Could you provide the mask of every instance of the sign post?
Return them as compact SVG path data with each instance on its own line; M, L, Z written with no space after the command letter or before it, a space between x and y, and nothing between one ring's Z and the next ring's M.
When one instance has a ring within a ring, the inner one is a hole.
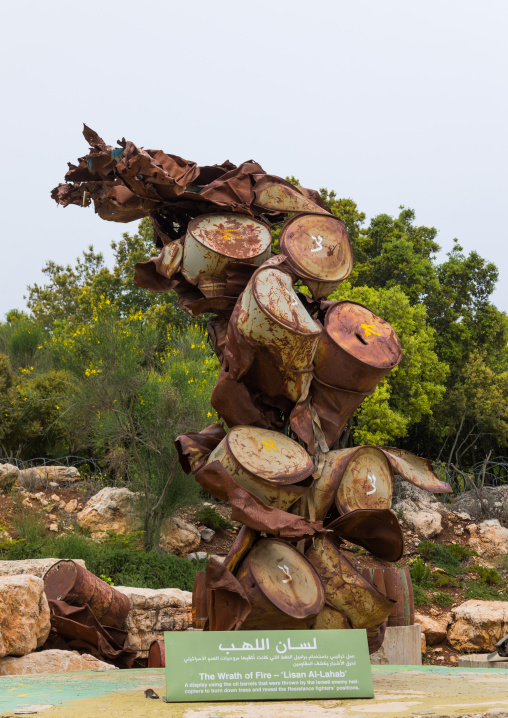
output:
M374 698L371 667L365 630L262 630L256 631L219 632L165 632L166 686L168 702L242 700L271 700L341 698Z

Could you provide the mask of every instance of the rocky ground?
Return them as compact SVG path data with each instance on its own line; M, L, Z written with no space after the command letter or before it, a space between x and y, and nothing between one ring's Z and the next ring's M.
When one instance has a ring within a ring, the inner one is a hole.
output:
M508 552L508 487L486 489L480 498L472 491L449 503L443 503L436 497L397 479L392 508L402 525L405 538L405 553L397 565L409 566L419 557L418 549L423 540L438 545L455 545L468 547L477 553L464 559L459 576L444 587L426 586L428 604L416 606L416 621L421 624L425 639L422 647L424 664L457 665L458 654L490 651L495 640L508 633ZM106 527L120 534L139 529L139 520L133 509L134 495L124 488L99 487L81 480L78 473L66 469L53 472L44 471L16 474L12 492L3 494L0 506L0 536L16 538L15 515L21 511L41 517L48 532L56 534L73 530L76 524L86 528L99 539ZM206 501L200 506L181 511L163 526L161 547L182 556L205 555L226 556L240 526L231 522L228 505ZM150 625L155 626L160 607L166 602L161 622L172 620L182 627L190 622L188 596L180 595L171 599L152 595L149 589L139 589L130 599L136 603L138 612L155 610L157 614ZM482 582L477 572L468 570L476 565L497 571L501 582L489 588L489 600L468 600L465 593L472 582ZM378 560L360 548L345 544L348 557L356 567L387 567L391 565ZM212 531L196 517L207 506L233 526ZM426 556L426 562L433 578L440 577L442 584L446 583L446 572ZM141 642L151 640L157 631L147 630ZM133 635L144 631L133 621Z

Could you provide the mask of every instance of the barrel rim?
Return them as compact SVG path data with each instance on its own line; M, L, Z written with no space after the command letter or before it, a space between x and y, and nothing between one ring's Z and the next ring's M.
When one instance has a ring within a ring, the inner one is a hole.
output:
M301 553L290 543L279 538L271 537L260 539L255 543L245 558L243 564L245 568L252 576L256 583L257 587L265 598L278 609L287 615L295 619L306 618L318 614L325 605L326 595L325 589L322 581L317 571L305 555ZM311 610L303 616L288 612L287 608L287 604L282 605L282 601L273 600L267 593L255 574L252 567L251 561L252 555L259 545L267 543L267 542L279 544L295 553L298 558L302 560L316 580L315 584L317 589L318 595L315 602L311 606Z
M206 250L214 252L218 255L233 260L240 261L251 260L261 256L270 248L273 241L271 230L268 224L245 213L227 212L212 212L199 215L191 220L187 227L186 238L189 234L195 241ZM211 217L232 217L236 218L241 217L245 218L252 222L260 225L267 230L271 241L257 254L244 258L231 255L213 248L203 243L193 232L197 225L202 221Z
M347 300L338 300L327 309L324 322L324 331L328 340L346 354L361 364L376 369L388 369L393 370L400 362L402 358L402 349L399 338L391 325L384 319L375 313L367 306L358 302ZM328 326L330 319L331 313L340 306L347 304L360 306L368 311L382 323L388 325L392 330L397 341L398 350L397 354L398 358L396 362L392 364L367 363L349 351L335 340L328 331Z
M297 442L293 442L306 453L308 458L307 467L295 472L290 478L285 474L275 475L275 478L269 479L257 475L240 460L232 449L229 442L229 437L232 432L243 429L257 429L261 428L247 425L238 425L231 428L223 439L224 443L224 448L229 452L232 457L249 476L256 480L273 488L273 486L283 486L296 484L308 478L314 472L314 466L311 456ZM280 432L263 429L263 431L271 431L274 435L282 436L291 441L295 441Z
M45 592L47 594L46 588L50 588L46 586L46 581L47 577L48 577L48 582L51 578L52 574L59 570L54 567L59 566L63 564L71 564L73 568L74 572L74 579L72 583L68 588L65 594L60 594L61 598L56 600L64 600L70 593L74 587L78 574L78 566L73 559L60 559L47 569L43 577ZM49 577L48 576L51 573Z
M309 331L305 332L276 316L260 301L259 293L256 284L258 278L262 271L274 270L288 277L291 282L291 288L294 289L290 275L282 270L277 266L270 265L266 266L262 265L259 269L255 271L250 281L252 294L260 311L273 321L279 324L286 329L297 335L305 337L319 337L322 333L323 329L309 314L309 316L316 326L316 330ZM302 303L297 297L304 310L307 311Z
M301 212L286 221L281 230L279 240L281 251L287 256L289 264L296 268L297 272L302 275L302 278L325 283L336 282L342 282L352 273L354 261L352 247L347 227L343 221L331 214L324 214ZM350 261L350 267L347 273L335 278L325 278L312 274L296 260L296 258L289 254L286 242L286 234L292 225L307 217L323 217L327 219L331 219L340 224L344 227L347 241L346 245L349 249Z

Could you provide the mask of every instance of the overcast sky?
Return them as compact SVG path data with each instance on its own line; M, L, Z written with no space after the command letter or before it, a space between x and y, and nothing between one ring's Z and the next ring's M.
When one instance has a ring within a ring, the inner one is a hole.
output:
M337 0L333 1L273 0L239 1L111 0L19 2L3 5L2 62L2 270L0 282L0 320L11 307L23 308L26 285L44 280L40 270L49 258L63 264L71 262L92 242L110 260L109 242L137 226L102 221L91 209L56 207L49 191L63 180L67 162L87 153L87 145L81 133L84 121L112 145L123 136L139 146L163 150L203 164L256 159L269 174L297 176L305 187L334 189L340 197L352 197L369 218L380 213L396 214L400 204L415 209L417 222L438 228L443 260L456 236L467 252L474 249L499 266L500 278L493 300L502 310L508 310L507 190L507 61L508 3L504 0Z

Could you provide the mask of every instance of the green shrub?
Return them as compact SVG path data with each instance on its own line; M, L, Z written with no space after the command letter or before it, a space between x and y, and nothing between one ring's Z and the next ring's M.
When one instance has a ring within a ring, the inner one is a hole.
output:
M501 582L501 577L497 570L493 568L487 568L477 564L468 568L468 572L475 573L479 576L482 583L489 585L499 585Z
M421 558L417 558L410 566L410 573L413 587L420 586L430 588L432 584L431 579L431 570Z
M466 546L459 544L445 544L446 548L451 555L459 561L463 562L464 561L471 556L478 556L477 552L470 548Z
M233 529L234 527L232 523L231 523L221 516L213 506L207 506L195 514L195 519L196 519L206 526L216 531L220 529Z
M428 595L426 591L422 589L419 585L415 584L413 585L414 601L415 606L422 606L430 604L430 600Z
M464 573L462 562L471 555L478 555L474 551L458 544L435 544L429 541L423 541L418 546L417 551L424 559L445 570L448 575L454 576Z
M417 548L417 553L426 561L431 561L432 553L434 548L434 544L430 541L425 540L425 541L420 542Z
M508 601L508 588L499 588L485 584L481 581L474 580L476 581L466 581L465 584L464 599L486 600L495 601Z
M34 541L26 539L19 543L8 545L0 545L0 559L12 560L30 558L84 559L87 569L99 577L105 576L113 585L124 585L157 589L173 587L185 590L192 590L195 572L206 568L207 560L190 561L165 552L154 550L146 552L139 548L140 537L138 532L122 537L113 534L103 543L99 543L77 530L57 537L40 535L38 524L35 529L24 522L23 529L27 537L31 535Z
M450 607L453 605L454 601L453 597L449 593L445 592L438 592L433 593L432 597L432 601L437 604L444 608Z
M434 586L438 588L443 588L451 586L457 588L460 586L459 582L454 578L447 575L442 574L433 575Z

